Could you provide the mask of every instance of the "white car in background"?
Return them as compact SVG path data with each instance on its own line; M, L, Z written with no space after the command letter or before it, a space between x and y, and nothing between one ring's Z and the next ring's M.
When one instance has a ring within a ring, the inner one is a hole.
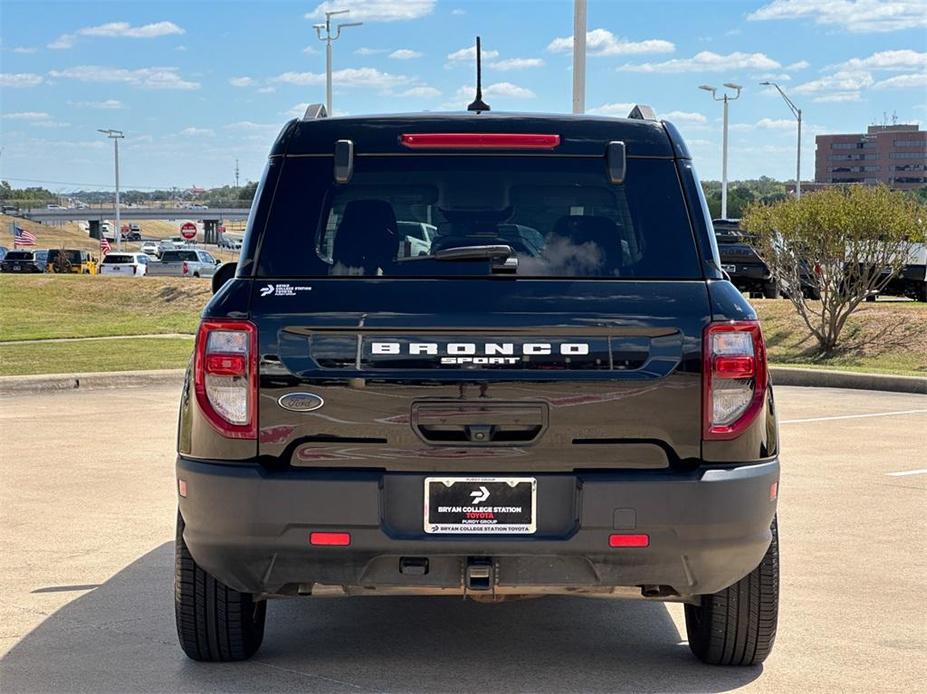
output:
M147 241L142 244L141 248L141 252L147 255L152 256L159 256L159 243L155 241Z
M110 252L103 257L100 266L99 273L103 275L136 276L143 276L147 274L150 259L146 253L134 253Z

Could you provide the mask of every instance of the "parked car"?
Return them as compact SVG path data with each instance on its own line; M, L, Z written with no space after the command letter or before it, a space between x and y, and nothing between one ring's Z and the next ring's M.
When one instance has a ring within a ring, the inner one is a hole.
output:
M48 272L82 274L97 274L97 260L88 250L80 249L49 249L46 261Z
M779 287L767 264L761 259L752 244L750 235L742 230L738 219L714 219L713 226L722 268L730 277L732 283L741 291L748 292L751 298L779 298Z
M189 277L211 277L221 262L205 251L192 249L182 249L180 250L167 250L162 253L160 260L149 264L147 274L161 276L167 275Z
M148 255L144 253L131 253L109 252L103 259L100 265L100 274L105 275L134 276L142 276L146 274L151 261Z
M127 241L141 241L141 230L138 224L132 223L134 224L123 225L122 229L123 239Z
M19 214L19 210L18 206L12 205L2 205L2 208L0 208L0 213L6 215L15 216Z
M920 302L927 302L927 244L917 243L911 245L900 273L890 279L884 288L879 293L883 295L904 296ZM872 296L866 299L874 301L876 297ZM883 277L889 273L885 272Z
M141 249L142 252L150 256L156 256L156 257L160 255L159 247L159 243L155 241L147 241L142 244Z
M47 266L46 262L48 250L13 250L8 252L0 264L0 271L5 272L28 273L36 273L45 272Z
M217 247L232 250L240 250L242 246L242 241L241 237L234 236L224 233L219 236Z
M718 267L713 232L687 147L672 124L648 118L650 108L635 107L630 118L480 113L320 118L287 123L272 147L262 181L236 275L226 263L202 317L180 404L176 469L178 510L174 594L178 638L188 657L208 661L246 660L261 646L269 599L364 595L456 595L493 603L518 596L571 595L683 603L689 649L704 662L753 666L770 654L776 634L778 595L777 503L780 441L763 337L755 310ZM437 226L429 255L403 257L397 217ZM539 232L537 254L519 252L509 243L484 243L514 224ZM486 624L475 619L469 626L477 643Z
M414 221L397 221L397 227L401 242L400 254L407 257L426 255L430 252L432 241L437 232L437 228L431 224Z
M4 246L0 246L0 263L4 259L9 249L8 248Z

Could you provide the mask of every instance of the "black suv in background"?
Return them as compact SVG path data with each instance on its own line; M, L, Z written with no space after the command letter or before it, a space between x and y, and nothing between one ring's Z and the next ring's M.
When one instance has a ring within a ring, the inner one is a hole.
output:
M749 665L765 660L775 639L778 603L777 502L779 471L776 411L761 331L753 308L723 275L714 232L689 152L672 124L645 117L649 109L636 107L631 118L480 113L310 118L288 122L275 142L255 197L237 268L227 263L214 282L217 292L204 311L181 401L176 470L179 508L176 543L175 606L179 644L195 660L227 661L249 658L263 641L267 599L365 595L461 595L484 601L551 594L684 602L689 648L707 664ZM401 227L428 224L427 246L410 255Z
M714 219L713 226L722 268L730 277L732 283L741 291L748 292L752 298L779 298L779 288L776 280L766 263L760 258L753 246L749 234L741 230L739 220L735 219Z
M26 250L13 250L7 252L0 264L0 272L21 273L37 273L46 271L48 250L38 250L34 251Z

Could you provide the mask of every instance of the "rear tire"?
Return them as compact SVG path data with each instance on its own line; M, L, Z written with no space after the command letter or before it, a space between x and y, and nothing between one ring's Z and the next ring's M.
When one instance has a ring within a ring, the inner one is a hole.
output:
M927 303L927 280L916 288L915 293L915 300L920 302Z
M772 281L765 283L763 287L763 294L764 298L769 299L777 299L779 296L778 284L774 279Z
M174 595L176 627L181 648L193 660L215 662L241 661L250 658L259 648L263 639L266 614L266 600L254 600L253 595L236 591L224 585L201 568L190 555L183 539L184 521L178 512L175 559Z
M779 568L777 522L775 517L771 526L772 540L760 564L748 575L733 585L715 594L702 596L700 605L685 605L686 627L690 649L699 659L708 664L746 666L762 663L772 650L776 635L778 612Z

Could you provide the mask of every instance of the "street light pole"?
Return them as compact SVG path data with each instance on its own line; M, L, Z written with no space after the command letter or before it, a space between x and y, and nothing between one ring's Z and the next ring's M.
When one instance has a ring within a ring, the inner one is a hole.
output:
M111 129L98 129L98 131L113 140L114 144L115 186L115 226L114 237L116 241L118 251L122 251L122 236L120 218L120 198L119 175L119 162L118 143L119 139L123 139L124 135L122 131Z
M727 219L727 197L728 177L727 173L728 155L728 126L729 102L739 98L743 87L733 83L724 83L723 86L729 89L735 90L735 94L732 96L725 92L720 99L717 95L717 88L709 85L702 85L698 88L709 92L714 100L723 102L722 159L722 179L721 202L721 219Z
M587 0L574 0L573 62L573 80L572 113L581 115L585 110L586 53L587 13Z
M796 170L796 198L801 198L801 141L802 119L802 111L789 98L781 87L777 83L769 81L759 83L764 86L773 86L778 91L797 120L797 147Z
M332 33L331 20L333 16L350 13L350 10L344 9L345 10L329 11L325 12L326 19L324 23L313 25L319 39L326 42L326 108L328 116L332 114L332 68L333 42L339 38L343 28L362 25L362 22L357 22L337 24L334 35ZM325 29L325 36L322 35L322 29Z

